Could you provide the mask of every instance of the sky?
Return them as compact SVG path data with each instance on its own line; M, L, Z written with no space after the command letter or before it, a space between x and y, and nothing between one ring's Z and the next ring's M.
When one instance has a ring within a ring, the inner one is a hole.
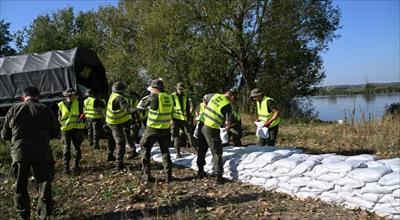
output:
M368 82L400 82L400 0L334 0L333 5L339 7L342 13L341 24L342 27L336 33L341 36L335 40L329 45L329 49L322 54L326 76L321 85L362 84ZM36 16L53 12L71 5L76 13L80 11L96 10L101 5L117 5L118 0L4 0L0 0L0 18L11 24L11 32L16 31L30 25Z

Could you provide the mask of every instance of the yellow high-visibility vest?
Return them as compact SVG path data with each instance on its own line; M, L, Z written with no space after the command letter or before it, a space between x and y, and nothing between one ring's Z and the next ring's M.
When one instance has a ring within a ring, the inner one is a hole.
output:
M204 102L202 102L201 104L200 102L199 109L199 121L203 122L203 124L205 119L204 115L205 107L206 106Z
M94 108L94 103L96 99L97 98L91 97L89 97L84 100L84 113L86 117L86 118L93 119L98 119L103 118L103 116L99 110Z
M160 92L158 95L158 109L156 110L149 109L149 111L147 119L147 126L152 128L161 129L168 129L171 127L171 123L173 107L173 101L172 97L168 94L164 92Z
M70 110L67 107L63 101L59 102L58 106L61 112L60 125L61 123L61 131L65 132L66 131L74 129L84 129L85 127L84 123L79 121L79 116L80 114L79 109L79 105L78 100L74 99L72 102Z
M187 96L188 95L184 94L183 99L183 106L180 104L178 95L174 92L173 94L172 92L172 97L174 100L174 106L172 114L172 118L180 120L182 120L186 121L187 119L186 111L187 109Z
M264 96L262 101L261 102L261 103L257 101L257 108L258 120L265 122L266 121L272 117L271 111L270 113L268 110L268 102L269 100L273 100L272 98L265 96ZM281 121L280 117L279 117L273 121L269 127L273 127L279 124Z
M230 103L226 96L222 94L214 94L209 102L205 108L204 113L205 121L204 119L204 124L209 127L213 128L218 129L224 124L224 117L221 112L222 108Z
M106 123L109 124L122 124L132 119L131 115L125 112L124 109L120 109L114 110L112 109L113 105L113 102L116 98L121 96L122 98L127 99L119 94L120 93L113 92L110 96L110 97L107 104L106 119Z

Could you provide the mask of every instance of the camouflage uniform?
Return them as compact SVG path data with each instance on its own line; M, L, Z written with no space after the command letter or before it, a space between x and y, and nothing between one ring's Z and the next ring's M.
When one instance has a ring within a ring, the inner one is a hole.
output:
M54 175L54 159L49 144L49 139L58 137L60 132L60 127L53 113L50 108L34 100L29 100L12 107L7 113L1 134L2 138L6 140L11 140L12 144L11 150L12 162L12 172L17 181L16 183L14 201L17 212L21 219L30 219L30 200L27 188L31 167L38 186L39 193L38 204L38 214L41 220L48 217L52 214L54 203L52 197L52 187L51 183Z

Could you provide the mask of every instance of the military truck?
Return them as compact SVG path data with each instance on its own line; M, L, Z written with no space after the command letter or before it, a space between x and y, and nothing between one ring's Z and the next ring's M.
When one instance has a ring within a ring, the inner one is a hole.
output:
M55 111L57 111L57 103L63 99L62 92L68 88L74 88L80 93L82 98L87 89L92 89L103 98L107 97L109 91L104 67L95 52L83 47L78 47L67 50L57 50L41 53L27 54L15 56L0 57L0 127L9 108L15 104L21 101L23 89L29 86L35 86L41 91L41 102L48 104Z

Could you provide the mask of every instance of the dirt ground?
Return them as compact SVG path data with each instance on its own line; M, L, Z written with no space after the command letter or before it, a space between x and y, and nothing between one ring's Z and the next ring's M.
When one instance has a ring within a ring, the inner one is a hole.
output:
M209 219L380 219L376 216L363 210L349 210L342 207L328 204L314 200L300 200L281 193L275 193L253 186L237 182L228 182L223 185L217 185L213 178L209 177L201 180L195 178L195 171L188 168L174 166L174 182L169 184L165 183L165 175L162 171L162 165L153 162L152 175L156 178L155 182L144 185L141 180L141 168L139 159L127 160L127 170L123 172L116 171L114 164L105 162L106 154L105 149L95 151L84 144L82 164L83 169L80 175L73 175L69 176L62 174L62 161L58 157L56 167L56 174L53 186L54 199L56 203L54 214L56 219ZM15 214L12 203L14 179L9 175L9 162L2 161L0 169L0 213L1 219L15 219ZM29 188L32 204L32 216L34 216L37 197L33 178Z

